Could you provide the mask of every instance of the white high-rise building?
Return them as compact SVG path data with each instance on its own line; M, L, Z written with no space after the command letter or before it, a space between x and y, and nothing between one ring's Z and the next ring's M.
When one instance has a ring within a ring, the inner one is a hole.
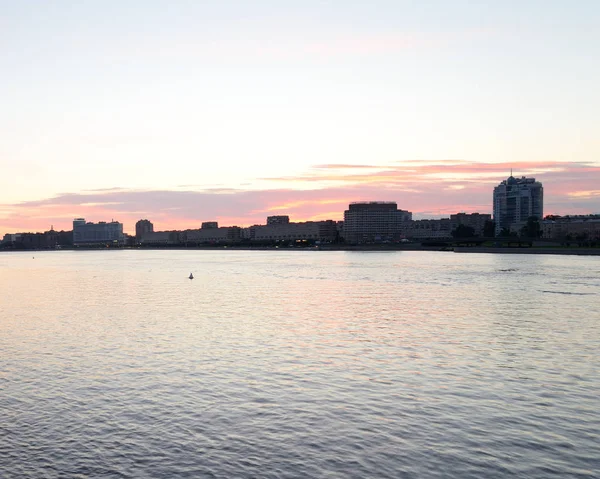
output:
M529 217L534 217L540 220L543 218L543 188L541 183L532 178L521 177L515 179L512 175L507 179L494 188L493 199L493 214L495 225L495 232L497 236L503 228L510 229L518 229L526 224Z

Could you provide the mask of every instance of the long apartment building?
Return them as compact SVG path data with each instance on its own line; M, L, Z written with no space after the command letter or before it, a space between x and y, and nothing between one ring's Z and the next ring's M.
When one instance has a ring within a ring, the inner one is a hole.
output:
M473 213L459 213L450 215L451 231L456 229L462 225L473 228L475 236L484 236L485 225L492 220L491 214Z
M558 216L548 217L541 222L542 237L545 239L564 240L568 238L574 239L581 238L589 240L600 240L600 215L573 215L571 216Z
M183 243L212 244L229 244L238 243L242 240L241 228L237 226L219 227L217 222L205 222L200 229L183 231L181 235L181 239Z
M474 236L483 237L486 223L491 221L491 214L469 213L458 213L450 215L450 218L414 220L410 222L408 237L412 239L448 239L452 238L453 231L462 225L467 226L473 229Z
M176 245L181 243L181 236L182 232L178 231L149 231L142 234L139 241L142 245Z
M346 242L353 244L368 243L382 241L394 241L406 237L410 227L410 223L412 219L412 213L404 210L398 209L396 202L370 201L372 202L355 202L350 204L348 209L344 213L344 218L343 235Z
M216 221L202 222L201 228L181 231L152 231L143 234L140 241L141 245L165 245L190 244L194 245L209 244L231 244L241 242L241 228L236 226L226 227L219 227Z
M268 219L267 225L255 225L244 230L244 237L251 241L260 242L283 241L323 241L327 242L334 241L338 235L338 225L334 220L298 222L298 223L286 221L285 219L274 221ZM277 217L280 218L288 218L286 217Z
M106 222L102 221L97 223L88 222L83 218L78 218L73 220L73 245L79 245L124 244L123 224L117 221Z
M452 237L451 219L447 218L440 219L429 219L415 220L411 221L407 236L412 239L448 239Z
M140 239L140 243L147 246L156 245L171 245L232 244L239 243L245 240L250 242L263 243L304 240L309 241L319 241L330 242L336 240L340 235L339 231L340 223L333 220L300 222L289 222L289 217L284 216L268 217L266 225L257 225L246 228L241 228L236 226L224 227L219 227L217 221L203 222L201 228L182 231L150 231L143 233Z

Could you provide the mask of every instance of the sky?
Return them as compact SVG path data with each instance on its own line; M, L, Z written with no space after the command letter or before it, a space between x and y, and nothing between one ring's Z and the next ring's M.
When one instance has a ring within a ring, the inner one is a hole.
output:
M73 217L84 217L89 221L121 221L129 233L140 218L153 220L156 230L198 228L202 221L218 220L221 226L262 224L270 214L288 214L292 221L341 219L350 201L394 200L416 218L440 217L461 211L491 213L493 187L508 176L533 176L544 184L544 214L600 214L600 2L594 0L448 1L371 0L317 1L84 0L18 1L0 0L0 233L71 229Z

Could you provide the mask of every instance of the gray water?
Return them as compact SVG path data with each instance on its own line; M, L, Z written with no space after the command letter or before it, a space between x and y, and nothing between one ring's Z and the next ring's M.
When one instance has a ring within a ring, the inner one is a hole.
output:
M66 252L0 253L0 478L86 477L356 478L445 477L596 477L600 468L600 257L486 255L419 252L374 253L298 251L70 251Z

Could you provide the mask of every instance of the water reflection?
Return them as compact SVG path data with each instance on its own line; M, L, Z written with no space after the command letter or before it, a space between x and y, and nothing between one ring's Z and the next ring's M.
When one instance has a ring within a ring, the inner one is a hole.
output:
M58 475L150 476L285 477L337 475L344 477L452 476L477 477L593 475L600 458L597 408L600 335L595 304L600 258L541 256L457 255L446 253L244 252L172 251L62 252L27 254L0 255L0 379L3 390L0 405L4 420L1 473L2 477Z

